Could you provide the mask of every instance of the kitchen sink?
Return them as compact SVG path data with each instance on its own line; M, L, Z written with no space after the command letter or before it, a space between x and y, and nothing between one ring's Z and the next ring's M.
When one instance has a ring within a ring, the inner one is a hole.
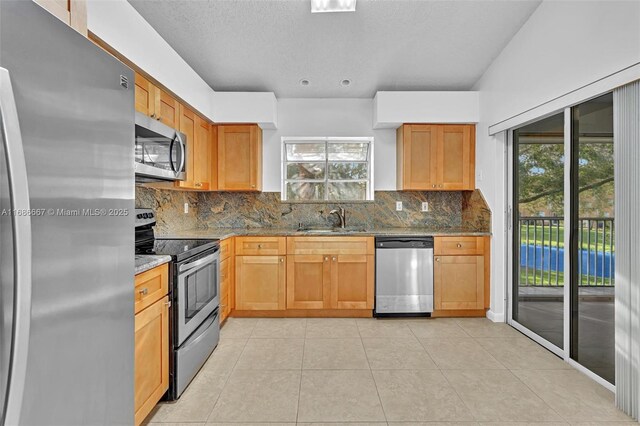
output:
M311 234L323 234L344 233L351 233L364 232L367 230L364 228L357 228L350 227L346 228L298 228L298 232L303 232Z

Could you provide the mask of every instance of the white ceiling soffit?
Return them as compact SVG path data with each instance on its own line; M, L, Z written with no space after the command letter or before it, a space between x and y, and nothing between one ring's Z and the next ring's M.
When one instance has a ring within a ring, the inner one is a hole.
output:
M372 98L376 91L415 90L469 90L541 2L537 0L522 1L500 0L452 1L411 0L358 0L355 13L310 13L310 1L302 0L129 0L132 5L215 91L274 91L277 97L357 97ZM340 83L346 78L352 81L347 87ZM310 83L304 86L299 83L306 78Z

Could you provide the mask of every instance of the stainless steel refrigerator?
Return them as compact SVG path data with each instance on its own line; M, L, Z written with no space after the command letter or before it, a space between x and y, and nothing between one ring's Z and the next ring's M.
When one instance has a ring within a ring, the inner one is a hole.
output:
M0 0L0 106L1 110L0 181L0 411L4 425L116 425L133 423L134 337L133 299L134 251L134 79L132 71L31 1Z

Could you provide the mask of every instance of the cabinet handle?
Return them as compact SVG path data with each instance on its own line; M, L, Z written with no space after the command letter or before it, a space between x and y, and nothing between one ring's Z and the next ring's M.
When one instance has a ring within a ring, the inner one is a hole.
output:
M443 184L440 184L439 187L442 188L443 188Z
M256 186L257 185L253 184L252 183L251 188L256 188Z
M283 263L284 262L284 258L280 258L280 262Z
M327 261L330 259L327 257L325 257L324 260Z
M436 184L433 184L432 187L435 188L436 188Z
M148 289L146 288L142 288L144 289L139 290L139 293L142 295L147 295L148 293Z
M335 261L338 259L336 257L332 257L332 260Z
M436 258L434 259L438 262L440 262L440 258Z
M199 187L198 188L202 187L202 183L199 182L195 184L195 187Z
M257 248L258 246L258 249L260 249L262 248L262 244L258 244Z
M462 248L462 244L458 243L457 246L457 248Z
M154 119L156 118L156 116L154 112L153 115L152 113L150 117Z
M165 301L165 305L168 307L171 307L171 301L167 301L166 303Z

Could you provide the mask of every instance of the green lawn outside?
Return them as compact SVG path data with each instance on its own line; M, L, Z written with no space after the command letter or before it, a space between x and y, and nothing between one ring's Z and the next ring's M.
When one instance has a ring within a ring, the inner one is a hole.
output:
M564 286L564 272L546 271L536 270L535 278L530 267L528 271L528 278L526 268L520 268L520 277L519 286L556 286L561 287ZM613 285L611 278L604 278L604 283L601 277L598 277L597 282L594 284L594 276L581 275L581 286L609 286ZM556 285L556 274L558 279L558 284Z
M538 225L536 230L533 225L521 224L521 243L526 244L528 240L529 245L542 245L544 240L544 246L564 248L564 227L545 226L543 233L542 226ZM615 240L612 248L609 240L614 239L611 234L614 230L605 229L582 230L581 248L609 252L615 251ZM596 235L598 239L597 248L595 243ZM607 237L604 246L603 244L603 238ZM591 243L588 245L589 233ZM527 241L527 227L529 232Z

